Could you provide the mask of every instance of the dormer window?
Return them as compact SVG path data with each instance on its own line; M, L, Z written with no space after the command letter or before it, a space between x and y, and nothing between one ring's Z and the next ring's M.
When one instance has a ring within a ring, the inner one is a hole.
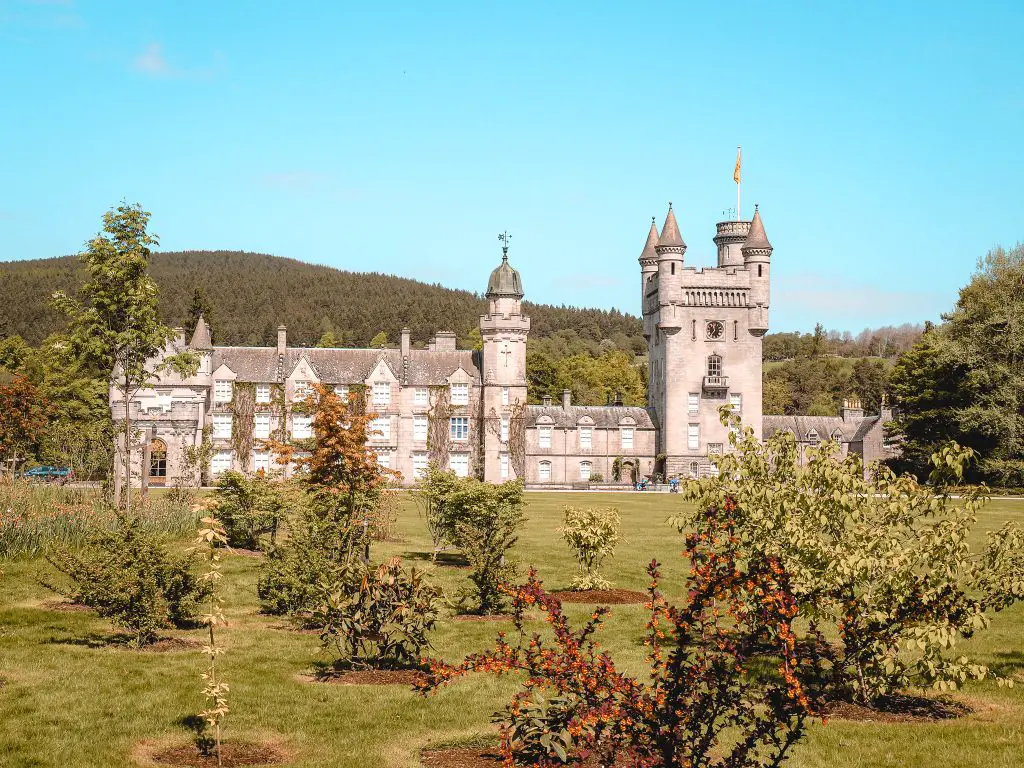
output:
M807 441L812 445L818 445L820 441L819 434L813 429L807 432Z
M834 430L831 435L831 440L837 443L837 444L841 444L843 439L843 433L839 430Z
M214 399L216 403L222 403L231 402L233 395L233 388L232 381L228 380L216 380L214 386Z

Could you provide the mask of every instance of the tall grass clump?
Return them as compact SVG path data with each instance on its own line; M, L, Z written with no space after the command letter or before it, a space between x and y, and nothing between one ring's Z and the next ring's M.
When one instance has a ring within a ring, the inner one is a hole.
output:
M117 516L108 496L100 489L37 484L16 480L0 483L0 559L29 558L45 555L56 547L80 547L96 531L113 531L117 525ZM138 516L141 529L149 533L180 537L194 534L198 518L191 506L166 494L150 494L139 507Z

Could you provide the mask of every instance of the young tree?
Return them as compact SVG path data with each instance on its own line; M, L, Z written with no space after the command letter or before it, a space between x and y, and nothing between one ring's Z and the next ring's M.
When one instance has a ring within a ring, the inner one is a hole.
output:
M122 466L126 481L125 508L131 511L131 473L132 435L130 405L133 396L164 372L173 370L183 375L192 375L199 364L192 353L164 354L167 346L174 338L174 332L160 321L158 310L158 288L148 273L150 248L158 243L157 237L147 232L150 214L137 205L122 204L103 215L103 231L90 241L80 257L88 276L78 300L58 291L54 296L54 306L67 314L72 323L71 345L78 356L110 374L112 386L120 393L123 403L123 446L119 446L123 457ZM151 361L162 355L158 363Z
M381 349L386 347L388 343L388 338L386 332L380 330L371 340L369 346L372 348Z
M572 589L577 590L607 589L612 585L600 575L600 566L605 557L612 555L619 540L619 529L621 519L617 508L588 508L584 509L568 506L564 510L564 526L558 529L579 563L578 575L572 581Z
M25 376L17 375L8 385L0 385L0 460L8 464L12 475L17 469L18 464L24 462L42 437L48 423L49 403L40 394L38 390Z

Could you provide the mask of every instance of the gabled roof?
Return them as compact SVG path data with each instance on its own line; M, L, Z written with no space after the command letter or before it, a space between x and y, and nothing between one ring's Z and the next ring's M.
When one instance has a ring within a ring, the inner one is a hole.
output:
M836 432L842 434L844 443L856 443L862 441L865 437L879 421L880 416L871 416L846 420L841 417L765 415L762 422L762 435L765 440L780 432L787 430L795 434L799 442L806 442L808 433L813 430L821 441L827 440Z
M541 418L546 418L555 426L566 428L575 428L584 417L592 419L593 426L600 428L617 428L624 417L631 417L638 429L655 429L652 415L646 408L634 406L571 406L567 409L559 405L528 405L526 415L526 423L528 427L535 427Z

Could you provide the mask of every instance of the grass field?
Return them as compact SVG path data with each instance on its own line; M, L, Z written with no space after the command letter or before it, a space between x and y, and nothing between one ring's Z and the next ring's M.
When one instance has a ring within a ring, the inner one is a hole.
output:
M202 709L199 674L205 661L196 651L141 652L103 644L112 631L108 623L88 613L54 611L46 603L55 597L35 580L46 565L40 560L0 562L0 679L0 766L132 766L135 746L142 740L189 740L182 720ZM408 768L419 765L418 752L428 744L494 736L489 716L507 700L513 682L478 676L424 700L403 687L342 686L303 682L297 677L319 658L317 636L295 632L280 618L260 615L254 587L259 560L236 554L226 559L228 629L222 667L231 688L231 711L226 724L226 738L276 737L294 756L294 766ZM1024 764L1024 684L1010 690L981 682L956 695L971 704L977 712L960 720L929 724L879 724L833 720L815 725L788 765L806 768L883 766L1011 768ZM664 562L666 592L677 595L682 585L681 537L663 522L680 501L666 494L528 494L528 523L516 552L521 563L537 565L549 589L566 588L575 567L556 532L563 504L618 506L622 514L624 541L606 573L618 587L645 589L644 566L653 556ZM979 659L1024 682L1024 606L1018 605L996 616L991 630L967 645ZM429 564L429 539L413 504L407 498L398 527L403 543L378 545L374 557L395 553L428 570L448 590L456 590L466 572ZM640 642L645 616L642 606L616 606L601 637L608 650L628 669L639 673L643 652ZM435 654L452 659L489 644L503 623L445 621L431 635ZM994 501L983 514L982 528L994 528L1010 517L1024 525L1024 501ZM571 617L589 612L586 606L566 606ZM170 633L199 639L199 631Z

